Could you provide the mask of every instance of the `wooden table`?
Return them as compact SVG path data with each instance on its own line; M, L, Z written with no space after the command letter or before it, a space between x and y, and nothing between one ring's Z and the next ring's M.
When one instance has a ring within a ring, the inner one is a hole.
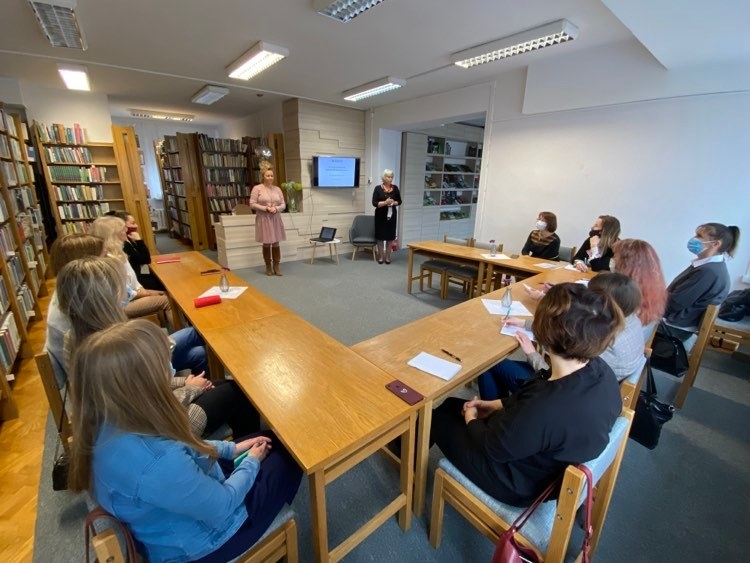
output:
M319 561L338 561L391 516L398 513L399 524L404 531L410 527L412 498L414 441L417 407L410 406L385 389L385 385L392 380L391 376L295 314L286 312L237 326L208 330L206 337L236 381L309 477L310 483L314 545ZM325 486L399 436L402 440L400 489L397 497L352 535L329 553L326 511Z
M417 432L414 508L414 513L421 516L426 496L427 467L432 410L435 402L481 374L511 353L518 345L515 338L498 333L504 316L489 314L480 299L472 299L352 346L353 350L407 385L424 395L425 400L419 404L419 420ZM450 361L455 361L441 352L442 347L461 358L461 371L448 382L409 366L407 362L422 351ZM524 283L539 289L544 282L558 283L575 280L592 276L558 268L530 278ZM522 282L510 286L514 300L521 301L531 312L535 311L537 303L525 293ZM483 298L500 300L505 291L504 287L487 295Z

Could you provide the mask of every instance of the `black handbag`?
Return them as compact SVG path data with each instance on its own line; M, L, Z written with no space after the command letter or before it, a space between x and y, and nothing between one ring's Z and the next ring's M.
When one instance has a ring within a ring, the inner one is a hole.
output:
M675 410L674 405L658 401L656 386L650 364L647 359L646 368L647 372L646 389L641 391L636 403L634 419L630 430L629 437L649 449L654 449L658 444L660 437L662 426L672 418Z
M57 429L58 431L58 439L54 455L55 459L52 471L52 485L54 491L67 490L68 484L69 456L65 451L59 454L59 448L61 444L60 440L60 436L62 432L68 389L68 384L66 381L61 414Z
M718 314L719 319L731 322L737 322L741 320L750 313L750 288L743 290L737 290L730 293L725 301L721 305Z
M666 324L661 322L655 334L652 345L651 366L656 369L681 378L687 371L689 367L688 358L683 342L678 338L673 336Z

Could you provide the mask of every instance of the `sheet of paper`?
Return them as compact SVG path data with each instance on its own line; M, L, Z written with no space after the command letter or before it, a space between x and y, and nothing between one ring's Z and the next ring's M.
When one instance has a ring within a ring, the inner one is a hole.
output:
M482 301L489 313L493 315L508 315L508 308L502 305L501 300L492 300L483 298ZM532 316L532 313L519 301L513 301L510 310L510 316Z
M576 283L581 284L585 286L588 286L590 280L583 278L585 279L580 279L575 282Z
M501 328L500 333L504 335L513 336L518 332L525 333L527 337L533 341L535 341L535 337L531 331L519 327L503 325Z
M462 366L460 364L448 361L424 352L423 351L408 362L409 365L427 373L438 377L446 381L451 379L460 371Z
M534 266L545 269L557 269L562 267L561 265L548 263L535 263Z
M574 265L570 264L569 264L564 267L565 270L578 271L578 270Z
M219 286L213 286L198 297L204 297L217 295L224 299L235 299L239 297L248 287L230 287L228 292L222 292Z
M486 253L488 254L481 254L482 257L487 259L498 260L507 260L511 257L502 253L498 253L494 256L490 255L492 254Z

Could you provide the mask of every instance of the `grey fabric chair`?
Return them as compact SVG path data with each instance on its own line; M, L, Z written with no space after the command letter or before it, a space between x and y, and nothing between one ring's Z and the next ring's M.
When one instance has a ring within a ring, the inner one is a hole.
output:
M353 247L352 259L353 261L358 250L367 248L371 249L373 260L375 260L375 253L374 248L376 244L374 219L374 215L357 215L354 219L349 231L349 237L350 243Z
M559 249L558 260L563 262L572 263L577 250L577 246L567 247L561 246Z

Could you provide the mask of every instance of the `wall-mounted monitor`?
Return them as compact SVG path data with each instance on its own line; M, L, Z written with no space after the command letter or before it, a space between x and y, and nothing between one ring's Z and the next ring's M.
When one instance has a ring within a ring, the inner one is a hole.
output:
M338 156L321 156L313 156L312 174L313 178L313 187L328 188L352 188L359 187L360 167L360 160L358 157Z

